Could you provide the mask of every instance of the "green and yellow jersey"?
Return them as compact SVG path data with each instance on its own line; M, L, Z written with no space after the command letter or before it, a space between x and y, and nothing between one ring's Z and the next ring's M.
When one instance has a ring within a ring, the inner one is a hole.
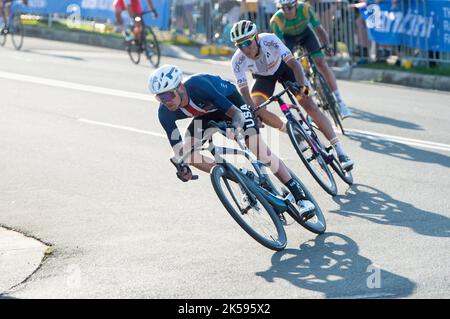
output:
M270 25L273 33L274 33L281 39L283 39L283 34L295 36L300 34L305 31L309 23L311 24L313 28L320 26L320 21L315 15L313 10L309 4L302 2L298 2L297 13L295 19L291 20L287 20L282 9L278 10L272 17L270 21Z

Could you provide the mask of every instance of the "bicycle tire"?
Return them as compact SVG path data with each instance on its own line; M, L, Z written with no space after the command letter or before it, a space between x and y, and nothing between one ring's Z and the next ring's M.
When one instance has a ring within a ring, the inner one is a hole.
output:
M147 27L146 29L145 36L145 44L144 46L146 57L151 64L156 68L159 66L161 53L160 54L160 49L158 41L156 37L156 36L151 28Z
M349 185L353 185L353 176L351 172L352 171L345 171L342 167L340 163L335 154L333 154L333 160L330 165L333 169L343 181Z
M10 28L11 39L14 46L16 50L20 50L23 45L24 35L24 30L23 25L21 19L21 15L19 14L14 14L13 18L13 22Z
M262 194L257 190L255 185L251 182L245 183L246 177L242 176L245 184L263 207L265 211L269 216L275 227L277 235L277 238L271 240L261 235L244 220L241 212L238 212L227 197L223 188L220 182L222 178L225 183L229 183L227 178L225 177L226 171L224 167L220 165L216 165L212 170L210 176L213 187L222 204L233 218L251 237L264 246L270 249L277 251L284 249L287 243L287 237L281 221L271 205L268 202ZM230 191L229 185L225 184L225 186L232 196L236 196Z
M292 203L289 204L287 212L293 219L305 228L310 231L316 234L323 234L326 230L326 222L325 217L320 207L317 202L309 191L306 187L301 181L292 171L288 169L291 176L300 186L304 192L307 199L313 203L315 207L315 216L305 222L303 219L301 219L297 212L294 208Z
M133 40L126 42L126 50L131 61L135 64L139 64L140 60L141 53L140 53L138 45L136 44L136 40Z
M337 195L337 185L332 173L325 160L320 154L315 154L310 144L308 147L304 152L301 148L295 135L295 132L302 135L304 140L306 141L306 139L302 132L298 127L301 125L297 122L288 121L287 126L287 131L290 139L297 153L301 160L313 177L324 190L329 194L333 196ZM327 181L322 178L317 171L312 165L311 161L316 161L321 169L326 175ZM308 158L306 152L310 152L311 156Z
M4 46L6 42L6 37L7 35L2 32L0 32L0 46Z

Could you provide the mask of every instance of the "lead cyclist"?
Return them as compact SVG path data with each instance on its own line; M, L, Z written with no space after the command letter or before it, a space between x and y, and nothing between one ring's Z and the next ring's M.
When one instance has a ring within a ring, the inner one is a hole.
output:
M13 0L0 0L0 14L4 23L4 25L2 29L1 28L1 33L3 33L7 30L9 29L9 18L11 14L11 4ZM21 0L21 3L26 6L28 5L28 0Z

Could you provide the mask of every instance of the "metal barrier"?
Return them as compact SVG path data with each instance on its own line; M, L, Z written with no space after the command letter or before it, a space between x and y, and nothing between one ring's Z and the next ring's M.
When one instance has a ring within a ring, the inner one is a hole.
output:
M386 0L376 3L369 1L368 6L358 14L357 24L358 44L361 48L358 56L366 57L373 61L385 61L390 58L392 63L400 64L400 61L410 61L409 67L416 66L433 66L437 63L450 63L450 2L446 1L414 0ZM372 41L368 42L368 32L372 35Z

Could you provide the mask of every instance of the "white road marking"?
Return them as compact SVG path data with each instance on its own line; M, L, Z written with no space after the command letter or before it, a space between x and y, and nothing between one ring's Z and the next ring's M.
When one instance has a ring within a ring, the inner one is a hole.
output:
M446 151L450 151L450 145L448 144L439 143L428 141L408 138L390 135L372 132L355 129L350 129L346 128L345 131L348 132L348 135L361 136L368 138L372 140L382 140L395 142L406 145L423 147L426 148Z
M158 137L166 138L167 136L164 134L148 131L134 128L126 126L117 125L108 123L95 121L81 118L79 118L78 121L85 123L101 126L102 126L119 129L137 133L149 135L153 136Z
M144 94L121 90L107 88L64 81L32 76L8 72L0 71L0 78L32 83L50 86L83 91L87 92L107 95L146 101L151 101L155 102L157 100L149 94Z
M0 78L20 81L70 89L78 90L87 92L107 95L146 101L156 102L155 98L149 94L144 94L133 92L76 83L45 78L26 75L8 72L0 71ZM374 140L382 140L396 142L401 144L445 151L450 151L450 144L445 144L422 140L408 138L354 129L347 129L348 135L361 136ZM95 123L98 125L107 126L160 137L165 135L158 133L146 131L118 125L107 123L91 121L91 124ZM86 122L91 120L86 119L79 119Z

